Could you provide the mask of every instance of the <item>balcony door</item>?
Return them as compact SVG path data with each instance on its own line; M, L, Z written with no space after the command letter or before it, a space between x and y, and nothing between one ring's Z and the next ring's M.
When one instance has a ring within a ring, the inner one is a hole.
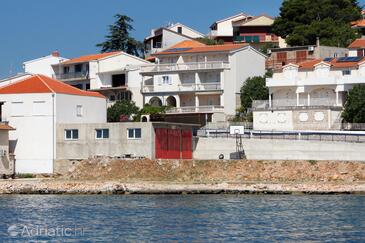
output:
M115 75L112 75L112 87L116 87L125 86L126 84L126 78L125 74L119 74Z

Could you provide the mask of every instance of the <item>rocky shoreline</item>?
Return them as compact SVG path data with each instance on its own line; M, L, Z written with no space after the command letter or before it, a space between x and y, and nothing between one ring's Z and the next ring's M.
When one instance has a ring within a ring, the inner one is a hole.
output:
M0 194L317 194L321 195L326 194L365 194L365 183L352 183L348 184L344 183L271 183L249 182L240 184L234 183L200 184L190 184L159 182L129 182L125 183L120 181L94 181L76 180L72 181L68 180L46 179L19 179L17 180L6 180L0 181Z

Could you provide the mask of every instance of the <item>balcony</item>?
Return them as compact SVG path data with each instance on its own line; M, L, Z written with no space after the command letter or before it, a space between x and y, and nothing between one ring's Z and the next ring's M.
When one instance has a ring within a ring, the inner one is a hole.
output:
M145 85L141 88L143 93L164 92L187 92L192 91L190 92L209 91L222 91L221 83L217 82L213 82L215 83L202 83L198 84L192 83L188 83L171 86L172 85Z
M89 78L89 76L88 72L71 72L73 73L68 73L52 75L54 76L52 77L58 80L66 81L77 80L85 80Z
M213 105L211 106L201 106L197 107L193 106L177 107L168 109L166 112L166 114L173 114L192 113L211 113L222 112L224 111L224 107L223 106Z
M216 62L201 62L185 63L181 63L161 64L153 65L141 66L141 73L143 74L165 72L187 71L204 70L210 70L225 69L229 68L229 62L218 61Z
M309 105L307 99L304 100L302 99L299 100L299 105L297 104L297 100L295 99L282 99L272 100L271 103L271 107L270 105L270 101L268 100L254 100L252 104L252 109L255 110L259 110L280 109L284 110L287 109L293 109L293 110L302 108L315 107L338 107L338 105L336 105L336 100L331 98L330 99L326 98L310 98L309 103Z

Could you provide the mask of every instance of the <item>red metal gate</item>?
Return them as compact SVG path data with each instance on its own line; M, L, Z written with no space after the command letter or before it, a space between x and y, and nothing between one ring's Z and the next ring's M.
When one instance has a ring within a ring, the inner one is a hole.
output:
M156 159L192 159L192 131L190 130L173 129L161 128L155 128L155 155Z

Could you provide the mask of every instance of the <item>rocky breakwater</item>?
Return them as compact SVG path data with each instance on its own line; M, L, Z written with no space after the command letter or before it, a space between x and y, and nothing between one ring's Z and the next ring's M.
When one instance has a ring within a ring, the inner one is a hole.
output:
M323 194L346 193L360 193L365 194L365 163L359 162L323 161L250 161L246 160L232 161L158 160L118 160L110 158L95 158L76 163L70 167L67 173L60 175L54 175L50 178L21 179L9 180L0 180L0 194L136 194L163 194L173 193L177 194L212 193L255 193L278 194L293 194L308 193Z

